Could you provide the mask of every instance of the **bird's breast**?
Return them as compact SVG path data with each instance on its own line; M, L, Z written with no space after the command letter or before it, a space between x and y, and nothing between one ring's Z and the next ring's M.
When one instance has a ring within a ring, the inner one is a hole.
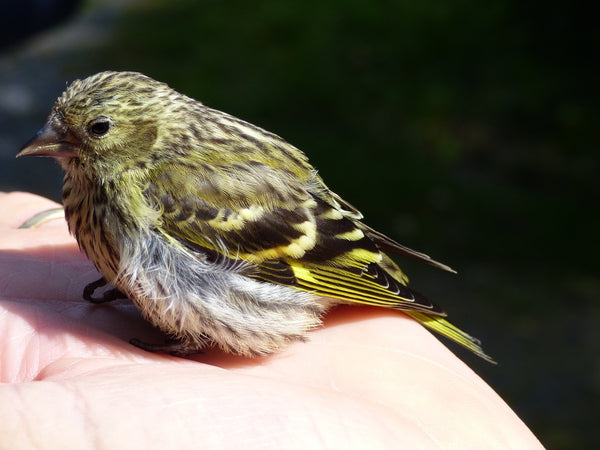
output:
M64 179L62 199L66 218L70 232L76 239L80 248L108 281L113 281L119 272L120 245L118 241L119 215L106 193L99 187L68 175Z

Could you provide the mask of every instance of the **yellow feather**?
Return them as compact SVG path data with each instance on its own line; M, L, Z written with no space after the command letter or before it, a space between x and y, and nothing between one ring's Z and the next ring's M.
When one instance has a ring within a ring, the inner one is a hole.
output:
M463 346L467 348L479 356L492 363L496 363L491 357L484 353L480 346L480 341L459 329L443 318L416 311L403 311L408 315L415 319L427 327Z
M353 230L348 232L337 235L336 238L346 240L353 241L357 241L363 238L365 234L359 229L357 228Z

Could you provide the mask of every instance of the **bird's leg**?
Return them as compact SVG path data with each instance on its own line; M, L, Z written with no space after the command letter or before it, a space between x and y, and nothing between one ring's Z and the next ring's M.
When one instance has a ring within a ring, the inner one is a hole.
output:
M91 303L98 304L110 302L120 298L126 298L128 297L116 288L109 289L104 292L101 298L94 297L92 296L97 289L109 283L103 277L93 282L88 284L84 289L83 294L83 298Z
M193 354L203 353L203 343L191 343L185 340L172 339L168 339L164 344L148 343L135 338L130 339L129 343L139 348L149 352L167 353L172 355L181 357Z

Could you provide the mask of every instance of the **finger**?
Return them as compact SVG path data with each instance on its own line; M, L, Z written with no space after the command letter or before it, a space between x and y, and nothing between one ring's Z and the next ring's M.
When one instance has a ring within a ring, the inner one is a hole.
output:
M60 207L61 205L51 200L34 194L21 192L0 193L0 205L3 213L0 217L0 227L17 227L31 216L45 210L53 208Z

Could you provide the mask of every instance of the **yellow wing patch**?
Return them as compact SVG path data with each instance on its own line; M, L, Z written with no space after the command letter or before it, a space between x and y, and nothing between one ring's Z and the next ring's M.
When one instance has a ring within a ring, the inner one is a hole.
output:
M317 233L317 228L314 219L293 225L293 228L302 234L298 238L290 240L288 244L268 248L252 252L244 253L239 253L239 257L258 264L265 260L290 258L297 259L301 258L306 252L314 247L316 243Z
M247 221L255 221L261 218L265 212L264 208L254 205L247 208L243 208L234 213L224 209L220 210L216 217L207 222L210 226L223 231L230 231L242 228Z
M390 277L384 280L390 284L385 284L374 276L363 270L355 272L345 269L333 267L304 265L290 260L289 264L297 281L297 288L320 295L357 303L402 309L416 309L424 311L430 310L427 305L415 302L415 298L410 290Z
M361 239L365 236L363 232L360 229L356 228L354 230L340 234L336 235L336 238L351 241L357 241Z

